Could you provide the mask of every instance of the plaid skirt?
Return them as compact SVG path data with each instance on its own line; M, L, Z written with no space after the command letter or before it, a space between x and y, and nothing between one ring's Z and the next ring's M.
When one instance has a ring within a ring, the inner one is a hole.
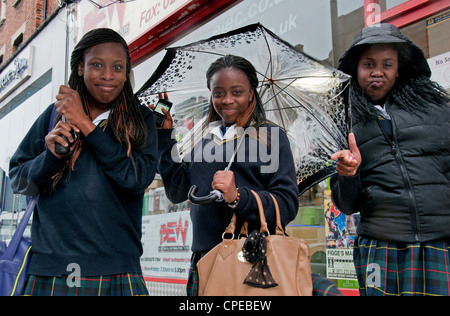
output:
M354 250L354 262L358 278L360 290L360 295L391 296L411 296L415 295L450 296L450 276L449 272L450 266L450 246L449 241L435 241L423 243L396 243L373 240L362 237L358 237L355 241Z
M333 282L315 273L312 273L313 291L313 296L343 296ZM187 296L198 296L198 290L199 276L197 270L197 262L207 253L193 253L191 260L191 265L189 271L189 276L187 286Z
M146 285L142 275L130 273L110 276L84 277L77 279L75 284L72 287L72 279L69 283L67 276L57 277L46 277L42 276L28 275L27 281L23 296L148 296Z

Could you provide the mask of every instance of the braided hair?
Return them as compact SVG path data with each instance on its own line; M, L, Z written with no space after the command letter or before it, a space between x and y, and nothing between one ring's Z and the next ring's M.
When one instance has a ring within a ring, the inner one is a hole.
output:
M126 65L126 75L128 80L125 81L122 91L111 106L111 111L108 118L108 124L112 129L117 140L127 148L127 155L134 163L131 151L140 148L147 140L148 131L139 109L139 101L135 96L130 82L131 64L131 60L130 55L126 41L116 32L107 28L97 28L85 34L75 47L72 53L70 62L71 72L68 83L70 87L78 92L85 112L91 120L88 92L83 77L78 74L78 65L84 58L84 54L86 50L94 46L105 43L117 43L121 44L127 56ZM82 149L82 138L78 137L72 153L67 165L54 176L53 189L62 177L66 169L74 170L75 163ZM60 114L55 123L61 120Z

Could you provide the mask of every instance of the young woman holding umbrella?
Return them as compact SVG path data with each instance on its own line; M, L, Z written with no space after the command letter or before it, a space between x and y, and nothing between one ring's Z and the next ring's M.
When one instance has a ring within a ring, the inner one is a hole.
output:
M166 195L174 203L185 201L192 185L198 186L198 195L207 195L212 190L222 191L223 201L200 205L191 204L191 216L193 224L193 236L191 268L187 290L189 295L197 295L198 277L196 271L196 264L201 257L222 241L222 235L234 212L238 218L237 228L247 219L249 222L249 232L260 228L257 203L249 190L254 190L260 195L270 231L275 230L275 209L270 193L276 198L280 208L283 227L296 216L298 208L298 190L295 169L289 142L285 133L278 126L266 121L264 110L257 91L258 79L253 65L244 58L228 55L213 62L207 72L207 85L211 92L211 98L209 106L209 116L207 122L209 131L191 151L189 162L174 159L173 154L176 140L172 138L172 117L166 112L166 121L158 132L160 160L158 169L163 179ZM250 144L255 140L259 144L263 144L270 157L278 161L263 161L259 152ZM228 160L241 137L245 139L230 170L224 171L228 164ZM244 136L238 132L240 128L245 129L253 129L255 133ZM263 167L272 164L277 166L272 170L265 172ZM230 141L234 146L226 146Z

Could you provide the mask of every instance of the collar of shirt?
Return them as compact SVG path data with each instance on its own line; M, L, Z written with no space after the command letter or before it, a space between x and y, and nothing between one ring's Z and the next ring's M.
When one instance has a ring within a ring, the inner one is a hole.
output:
M101 122L106 119L108 119L110 112L110 110L109 110L105 112L96 117L93 121L94 124L97 125Z
M391 118L389 114L386 110L386 105L383 106L383 107L379 105L374 105L374 107L378 109L380 113L381 116L385 119L390 120Z
M223 126L221 121L215 121L217 122L210 123L210 134L216 136L220 141L231 140L229 139L234 139L238 133L237 134L236 124L231 125L233 126L228 127L225 133L222 132L222 126Z

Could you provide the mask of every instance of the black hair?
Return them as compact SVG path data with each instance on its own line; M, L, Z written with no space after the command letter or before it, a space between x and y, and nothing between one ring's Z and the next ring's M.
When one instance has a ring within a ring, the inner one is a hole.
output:
M236 122L236 126L247 127L253 123L254 126L259 126L266 121L265 113L262 102L257 90L259 85L259 82L255 68L249 61L242 57L231 55L227 55L220 58L211 64L206 74L207 84L208 89L210 89L210 82L214 74L223 69L228 68L233 68L242 71L247 77L250 83L250 87L253 89L254 97L249 106L246 112L243 116L238 118ZM208 124L214 121L220 120L220 116L215 110L211 101L210 100L209 113L207 124Z
M83 62L85 51L94 46L105 43L120 43L126 54L126 73L127 79L121 92L111 106L111 111L109 115L108 122L112 129L117 140L127 148L127 154L129 158L133 160L131 153L131 149L138 149L147 141L148 131L146 125L139 109L139 101L134 95L130 80L131 66L131 58L126 41L116 32L107 28L100 28L87 32L77 44L72 52L70 64L71 72L68 83L70 87L79 93L85 113L91 118L88 97L89 93L85 84L83 76L78 74L78 67L80 62ZM72 153L71 152L70 167L73 171L76 160L82 150L82 140L79 136ZM54 188L68 166L66 166L56 176L53 186ZM62 118L59 116L56 121L57 122Z
M84 82L83 77L78 75L78 66L84 57L84 53L87 49L99 44L112 42L121 44L127 56L126 65L126 72L127 80L124 84L123 91L113 103L108 121L111 125L118 141L127 146L129 151L138 148L144 144L146 140L148 131L145 124L139 109L139 102L133 93L133 91L130 80L131 66L131 58L126 41L116 32L107 28L99 28L86 33L76 46L71 56L71 74L68 83L72 89L78 90L86 113L89 114L89 106L85 97L88 92Z

